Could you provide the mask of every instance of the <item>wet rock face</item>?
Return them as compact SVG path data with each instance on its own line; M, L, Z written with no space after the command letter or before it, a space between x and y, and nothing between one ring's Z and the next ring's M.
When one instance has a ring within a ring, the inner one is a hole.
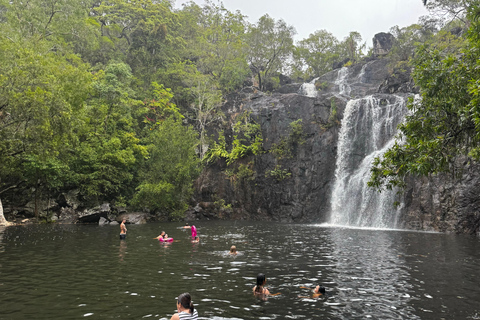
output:
M349 99L376 93L380 84L387 78L386 60L373 60L347 68L335 70L320 77L315 85L316 94L311 97L299 93L299 84L287 84L272 95L247 90L230 97L222 109L228 118L227 123L235 123L234 117L246 111L251 112L251 117L261 126L264 152L260 155L239 160L242 165L250 164L255 176L253 181L232 181L225 175L225 171L230 168L222 159L209 166L195 183L194 203L186 216L190 219L210 219L214 218L237 219L253 219L304 222L325 222L329 220L331 194L335 171L338 135L343 111ZM291 157L280 158L271 151L289 136L291 122L301 119L304 141L293 144ZM196 204L216 201L220 199L232 207L228 210L213 206L207 207ZM233 136L230 126L223 128L227 141L232 142ZM340 87L344 88L344 92L339 95ZM331 117L334 108L337 116Z
M388 53L391 49L394 43L395 39L393 35L389 33L383 33L383 32L375 35L373 39L373 54L376 56L382 56L388 54Z
M408 96L417 93L408 70L401 74L390 74L387 67L389 63L388 58L372 59L327 73L312 81L309 86L315 85L315 92L307 94L301 88L301 84L287 83L272 94L265 94L252 87L230 96L223 107L228 125L215 130L223 130L228 143L232 142L235 133L231 130L237 116L247 111L261 127L264 153L238 160L237 165L249 166L254 173L253 179L246 181L235 180L224 172L233 169L222 160L218 160L206 168L195 183L195 193L192 200L192 206L187 213L187 219L235 219L270 220L288 222L329 222L333 184L335 180L336 159L340 125L347 102L352 99L358 99L370 95L387 100L397 95ZM450 232L480 233L480 166L465 166L461 178L448 175L441 175L430 178L410 178L407 188L403 194L404 205L399 226L410 229ZM291 123L301 119L305 141L292 145L292 157L280 159L272 151L289 133ZM389 47L389 36L378 36L379 42L384 49ZM280 167L285 176L279 177L271 174ZM336 117L331 120L332 106L336 108Z
M411 229L431 231L450 232L464 233L480 235L480 174L480 165L476 164L467 164L466 162L462 164L463 172L456 176L452 174L442 174L428 178L410 178L409 185L405 194L405 201L407 212L404 219L406 228Z

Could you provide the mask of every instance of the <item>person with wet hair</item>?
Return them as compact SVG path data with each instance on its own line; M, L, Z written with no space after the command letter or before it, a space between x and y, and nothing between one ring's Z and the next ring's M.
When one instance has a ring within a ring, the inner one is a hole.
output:
M254 294L257 295L269 295L270 293L268 289L264 287L264 286L266 282L266 278L264 274L263 273L259 273L257 276L256 286L253 289Z
M177 313L176 313L172 316L170 320L197 320L198 318L198 313L196 309L194 307L191 297L189 293L182 293L182 294L178 296L177 303Z
M322 285L318 285L313 289L313 293L312 296L299 296L299 298L318 298L326 295L326 289ZM306 287L301 287L299 288L306 289L310 289Z
M229 254L232 255L237 255L238 252L237 251L236 246L232 245L230 249L230 250Z
M317 285L314 290L313 298L325 295L326 292L325 287L321 286L322 285Z
M167 238L166 237L165 231L162 231L160 235L153 239L161 240L160 239L160 238L163 239Z

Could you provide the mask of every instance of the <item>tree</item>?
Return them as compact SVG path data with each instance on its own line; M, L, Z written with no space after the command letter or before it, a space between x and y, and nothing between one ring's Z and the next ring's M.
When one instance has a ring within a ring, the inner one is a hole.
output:
M276 21L268 15L263 15L255 25L250 26L247 37L248 51L248 59L251 69L257 78L260 90L266 90L269 79L276 73L281 72L287 59L291 54L293 47L293 37L296 32L293 26L289 26L282 20Z
M203 159L208 149L208 145L206 139L206 130L211 124L220 120L223 118L223 114L220 109L222 96L215 83L209 76L197 75L196 82L191 88L191 94L193 95L194 99L190 107L193 111L193 117L191 117L200 135L199 151L200 159Z
M141 143L135 132L135 125L132 113L137 109L143 107L143 103L132 97L134 93L131 89L131 85L134 80L130 67L123 63L112 63L103 70L95 74L92 96L82 114L82 120L84 124L76 133L78 140L72 152L76 155L69 162L70 172L70 187L79 188L84 199L92 201L114 200L123 205L125 204L124 196L133 194L132 182L135 174L135 165L139 159L147 156L146 148Z
M152 133L146 140L149 157L143 163L139 175L140 183L137 188L132 203L139 208L147 208L151 211L163 214L173 219L179 218L185 209L193 191L192 182L199 174L199 160L195 153L195 149L198 141L196 132L190 127L183 126L181 122L170 117L152 127Z
M317 30L307 38L298 42L293 53L293 74L303 74L303 78L306 79L321 75L331 70L334 62L337 61L340 55L339 48L339 41L329 32L325 30Z
M227 93L239 88L244 81L246 76L250 73L246 59L245 44L245 33L246 25L245 16L238 11L234 13L226 9L222 4L217 5L208 0L202 8L193 3L186 5L181 12L182 22L184 21L190 29L185 38L187 39L189 49L187 58L196 62L199 71L212 77L219 85L222 92Z
M343 48L343 52L342 56L348 57L351 61L355 61L362 56L363 56L363 49L364 51L366 45L365 43L361 44L362 39L361 34L355 31L353 31L349 33L349 34L341 43L341 47Z
M35 205L42 191L50 192L62 186L67 166L64 160L65 152L74 140L74 130L78 123L77 118L89 91L92 76L88 71L88 66L84 64L74 55L51 51L51 43L46 40L31 41L20 39L14 41L4 34L0 39L0 111L0 194L30 188L35 188Z
M369 185L378 188L384 187L405 186L404 178L409 175L428 175L455 170L455 160L458 156L467 155L474 160L480 160L480 62L478 58L480 51L480 24L478 20L480 9L479 4L469 7L471 25L466 40L456 38L448 33L441 33L433 40L420 47L417 51L413 60L414 70L413 77L421 92L421 99L409 101L408 107L410 111L405 120L399 127L399 141L380 158L375 159Z

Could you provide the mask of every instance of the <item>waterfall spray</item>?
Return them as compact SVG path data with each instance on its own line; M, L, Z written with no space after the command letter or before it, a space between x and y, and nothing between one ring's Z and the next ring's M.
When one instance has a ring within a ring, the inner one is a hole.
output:
M387 190L379 192L367 186L370 176L370 168L374 158L380 156L395 143L396 125L402 120L406 112L405 99L398 96L369 96L361 99L351 100L347 103L339 135L334 186L332 194L330 224L357 227L390 228L396 228L401 207L395 208L393 204L395 199L396 190Z

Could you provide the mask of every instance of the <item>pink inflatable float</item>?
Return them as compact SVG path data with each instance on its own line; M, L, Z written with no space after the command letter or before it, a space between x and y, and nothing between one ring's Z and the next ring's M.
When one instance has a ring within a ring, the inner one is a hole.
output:
M173 242L173 238L166 238L168 239L159 238L159 241L162 242Z

